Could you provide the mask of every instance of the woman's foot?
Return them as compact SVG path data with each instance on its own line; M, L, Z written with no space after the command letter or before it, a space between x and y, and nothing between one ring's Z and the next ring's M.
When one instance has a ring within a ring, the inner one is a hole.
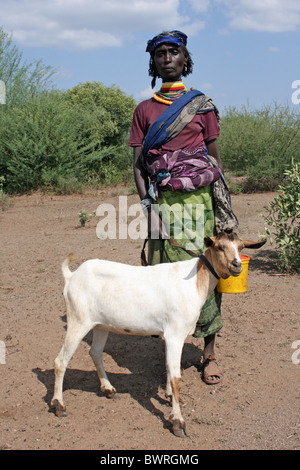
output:
M206 384L211 385L217 384L222 380L223 374L220 368L219 368L215 357L211 355L209 355L203 362L203 380Z

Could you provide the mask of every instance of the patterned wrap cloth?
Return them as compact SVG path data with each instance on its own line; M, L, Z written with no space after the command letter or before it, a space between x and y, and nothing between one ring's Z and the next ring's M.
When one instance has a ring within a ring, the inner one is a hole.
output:
M160 189L166 191L166 190L193 191L201 187L205 187L218 180L220 176L218 169L211 166L205 156L207 152L206 146L192 149L180 150L173 152L167 152L162 155L152 154L150 150L146 159L146 168L151 181L151 185L149 193L153 199L161 196Z

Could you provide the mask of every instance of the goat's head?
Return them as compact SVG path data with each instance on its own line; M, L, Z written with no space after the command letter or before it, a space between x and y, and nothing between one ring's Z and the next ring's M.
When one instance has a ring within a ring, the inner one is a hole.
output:
M230 233L222 232L214 237L205 238L205 244L207 247L211 247L210 251L212 264L215 270L220 277L224 279L228 278L230 276L238 276L242 271L242 264L240 256L241 252L244 248L256 249L261 247L266 243L266 239L259 241L253 241L241 239L236 235L238 234L232 232Z

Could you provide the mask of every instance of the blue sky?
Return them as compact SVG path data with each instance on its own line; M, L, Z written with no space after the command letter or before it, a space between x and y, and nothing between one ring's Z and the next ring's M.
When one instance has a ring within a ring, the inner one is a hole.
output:
M240 107L247 104L254 108L275 103L289 106L300 111L300 104L292 103L292 83L300 79L300 0L295 0L0 0L1 24L4 30L13 34L13 41L23 53L24 60L42 59L46 65L53 65L58 71L55 81L56 88L67 89L86 81L100 81L109 86L115 83L126 93L135 97L138 101L152 96L148 71L149 54L145 52L147 40L164 30L177 29L184 31L188 36L188 47L194 62L194 73L185 79L186 87L195 87L212 97L221 112L228 106Z

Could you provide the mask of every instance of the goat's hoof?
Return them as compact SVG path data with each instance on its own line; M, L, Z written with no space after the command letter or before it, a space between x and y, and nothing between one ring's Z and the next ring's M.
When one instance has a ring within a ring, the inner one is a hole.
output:
M172 431L175 436L180 438L184 438L186 437L185 424L184 422L181 422L177 419L172 422Z
M103 392L105 394L106 398L111 399L115 398L117 393L116 389L115 388L111 389L107 389L103 388L103 390L101 387L101 392Z
M58 417L65 417L67 416L66 407L60 403L57 399L56 399L51 402L51 406L55 409L55 415Z
M105 394L108 399L112 399L116 397L116 390L107 390L105 393Z

